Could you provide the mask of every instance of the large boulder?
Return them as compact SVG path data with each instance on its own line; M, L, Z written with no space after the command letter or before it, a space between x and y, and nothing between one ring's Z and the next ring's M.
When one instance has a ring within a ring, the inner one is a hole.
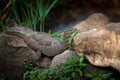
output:
M109 23L109 21L108 17L103 14L99 13L95 13L91 15L85 20L80 22L74 26L72 27L77 29L81 31L79 32L84 32L92 29L104 27L105 25Z
M24 62L24 61L28 60L26 61L32 60L36 62L34 63L40 64L39 60L40 61L44 61L42 63L46 61L47 62L48 60L42 58L42 60L40 60L41 58L41 53L42 53L46 56L54 56L61 52L62 44L57 40L52 37L48 34L43 32L35 32L29 29L30 28L22 27L12 27L0 33L0 74L4 74L8 76L10 76L16 79L17 76L17 80L19 79L22 80L22 76L25 70L23 66Z
M29 47L24 40L24 39L17 37L19 36L14 36L5 34L1 33L3 34L0 34L0 74L6 74L4 75L10 76L16 78L20 78L21 80L24 71L25 69L23 67L24 60L28 58L32 59L35 58L36 54L36 52Z
M106 24L107 25L109 22L109 21L108 17L103 14L99 13L95 13L91 15L87 18L87 19L81 22L80 22L74 26L73 25L73 29L77 29L80 30L80 34L82 35L82 33L87 31L92 30L89 32L91 32L97 29L104 28ZM56 66L56 65L61 63L64 62L68 61L68 60L72 58L70 57L74 54L68 54L71 52L68 52L68 50L64 52L63 53L58 55L54 57L52 61L51 66L52 67ZM59 33L59 36L63 36L64 34L65 33L61 33L60 35ZM77 42L77 40L75 39L76 44ZM78 50L80 50L79 47L78 48ZM77 47L76 45L73 46Z
M120 71L120 23L112 23L108 24L101 28L97 29L97 28L84 32L77 34L74 39L74 42L76 53L81 56L82 55L86 56L86 57L89 61L92 64L96 66L101 66L103 67L110 66L114 68L119 71Z
M84 32L89 30L97 28L97 29L100 28L105 27L105 25L109 23L109 18L103 14L99 13L95 13L91 15L86 19L72 26L75 30L76 29L80 30L80 32ZM60 35L59 33L59 36L63 36L64 34L65 33L61 33Z

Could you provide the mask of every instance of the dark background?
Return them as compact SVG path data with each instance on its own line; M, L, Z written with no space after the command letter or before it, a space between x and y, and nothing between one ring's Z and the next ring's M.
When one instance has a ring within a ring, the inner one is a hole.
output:
M58 0L57 4L55 4L55 5L50 12L46 18L45 23L45 30L48 31L50 29L59 30L59 29L61 30L65 28L66 27L71 26L83 20L84 20L90 15L94 13L102 13L109 17L110 21L117 22L119 22L120 20L120 0ZM8 4L9 0L0 0L0 10L4 9L7 4ZM36 6L35 4L35 0L28 0L35 6ZM49 0L43 0L43 3L45 3ZM21 4L20 2L19 5ZM1 18L1 13L0 16ZM50 0L52 1L54 0ZM21 13L22 15L22 12Z
M61 30L61 28L70 26L79 22L86 19L88 16L94 13L102 13L106 15L108 18L109 16L110 21L115 22L119 22L120 20L120 0L59 0L55 7L52 10L48 16L47 15L46 22L49 23L45 25L49 28L50 26L50 28L53 27L57 27L58 29L58 26Z

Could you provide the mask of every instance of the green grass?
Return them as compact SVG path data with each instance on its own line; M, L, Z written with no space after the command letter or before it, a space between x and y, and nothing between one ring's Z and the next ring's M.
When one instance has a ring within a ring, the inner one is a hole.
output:
M20 12L19 14L18 9L16 2L17 1L11 0L12 1L12 5L11 9L13 13L15 19L21 27L22 23L20 16Z
M58 0L54 0L48 7L49 1L49 0L48 1L45 7L44 6L42 0L36 0L37 6L37 10L39 15L37 16L39 16L40 24L40 31L39 29L40 32L44 31L44 29L45 19L48 14L53 7L56 3Z
M42 0L35 0L36 7L34 7L32 3L31 4L28 0L22 1L24 0L16 0L18 1L13 1L12 3L12 7L11 7L14 17L14 18L20 26L25 26L30 27L28 28L35 30L33 31L37 31L37 24L40 22L39 29L38 31L43 32L44 32L45 23L45 19L46 17L54 6L58 0L53 0L50 4L50 0L47 1L46 4L43 4ZM18 5L19 2L21 5Z

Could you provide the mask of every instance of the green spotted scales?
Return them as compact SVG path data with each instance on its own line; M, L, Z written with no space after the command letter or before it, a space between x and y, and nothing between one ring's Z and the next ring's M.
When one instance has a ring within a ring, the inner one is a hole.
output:
M75 29L71 29L64 32L64 40L63 45L65 45L64 48L65 49L72 47L69 45L72 43L69 43L71 35L79 30Z

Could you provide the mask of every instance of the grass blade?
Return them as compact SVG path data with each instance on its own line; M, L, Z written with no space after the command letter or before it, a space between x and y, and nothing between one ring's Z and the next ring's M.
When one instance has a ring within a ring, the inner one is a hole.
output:
M56 3L58 0L54 0L52 4L49 6L47 10L45 10L45 18L47 15Z
M11 6L12 10L13 14L14 14L15 18L19 25L21 25L20 16L18 11L17 8L15 1L12 3L12 8Z

